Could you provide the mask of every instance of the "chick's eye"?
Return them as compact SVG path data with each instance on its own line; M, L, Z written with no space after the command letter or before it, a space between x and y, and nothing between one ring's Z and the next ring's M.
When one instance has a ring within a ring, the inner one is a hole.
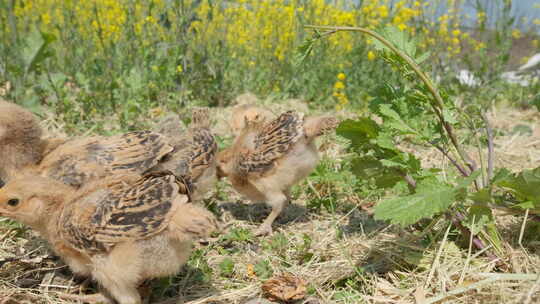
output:
M10 199L7 203L9 206L14 207L18 205L19 203L19 199Z

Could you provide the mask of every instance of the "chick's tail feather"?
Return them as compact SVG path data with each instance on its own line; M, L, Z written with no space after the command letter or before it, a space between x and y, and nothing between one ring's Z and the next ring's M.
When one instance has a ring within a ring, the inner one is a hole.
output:
M218 231L220 228L216 218L211 212L204 208L191 203L182 203L177 209L172 219L169 230L172 235L172 237L180 240L191 241L208 237L214 232Z

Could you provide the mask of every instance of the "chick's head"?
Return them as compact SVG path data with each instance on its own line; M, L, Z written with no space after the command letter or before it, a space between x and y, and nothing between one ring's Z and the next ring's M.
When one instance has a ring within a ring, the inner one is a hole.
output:
M71 190L65 185L45 177L23 175L14 178L6 184L0 190L0 216L11 218L31 227L35 227L41 224L49 218L55 210L61 207L66 196Z
M231 119L229 123L234 134L236 135L240 134L243 129L251 122L255 122L262 123L272 120L275 116L271 111L263 107L258 106L249 104L245 104L234 107Z

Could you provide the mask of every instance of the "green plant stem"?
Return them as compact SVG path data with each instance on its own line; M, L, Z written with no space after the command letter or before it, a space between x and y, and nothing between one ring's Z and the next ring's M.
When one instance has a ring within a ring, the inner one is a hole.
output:
M338 31L352 31L361 32L370 36L378 40L407 62L407 63L422 80L434 98L435 104L431 103L433 109L447 133L454 147L462 160L469 169L466 176L468 176L476 170L475 165L462 147L461 147L453 130L452 125L445 120L442 112L444 108L444 101L431 81L412 58L400 50L379 34L371 30L359 27L333 26L326 26L306 25L305 28Z

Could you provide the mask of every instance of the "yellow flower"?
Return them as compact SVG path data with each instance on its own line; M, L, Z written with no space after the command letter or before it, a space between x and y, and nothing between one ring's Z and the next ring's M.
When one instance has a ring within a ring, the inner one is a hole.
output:
M407 25L403 24L405 23L400 23L398 26L398 27L400 31L405 31L403 30L407 29Z
M340 80L344 80L346 79L346 75L343 73L339 73L337 76L338 79Z
M345 88L345 84L341 81L337 81L334 85L334 88L337 90L343 89Z
M177 73L179 73L179 74L183 72L183 68L182 65L178 65L176 69Z
M521 31L518 29L514 29L512 32L512 37L516 39L518 39L522 37Z
M461 33L462 32L458 29L456 29L452 31L452 34L455 36L459 36Z
M375 61L376 55L373 51L369 51L367 55L368 60L373 61L374 59Z

